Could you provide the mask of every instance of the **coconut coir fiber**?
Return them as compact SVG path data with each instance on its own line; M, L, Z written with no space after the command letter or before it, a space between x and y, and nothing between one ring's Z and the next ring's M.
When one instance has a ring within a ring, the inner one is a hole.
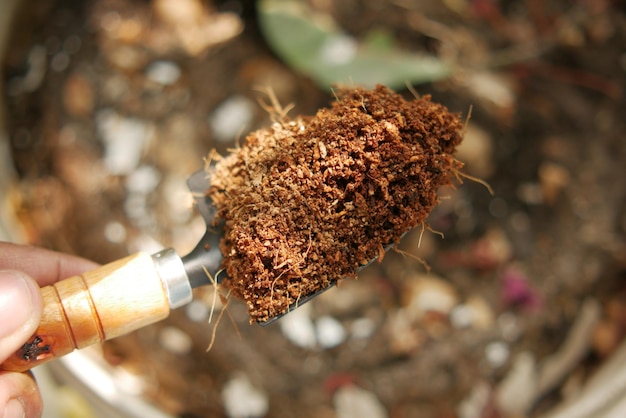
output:
M314 117L300 117L275 123L271 128L251 133L240 148L217 162L211 173L211 184L207 193L213 200L225 225L225 234L221 244L225 267L229 277L223 284L237 297L245 301L252 321L262 322L285 312L305 296L324 288L343 278L356 277L358 269L374 258L382 258L386 246L397 243L405 232L425 222L427 215L438 202L437 188L450 183L453 172L462 166L452 155L462 138L462 122L442 105L431 102L429 97L408 101L382 85L372 90L358 88L338 90L332 108L319 110Z

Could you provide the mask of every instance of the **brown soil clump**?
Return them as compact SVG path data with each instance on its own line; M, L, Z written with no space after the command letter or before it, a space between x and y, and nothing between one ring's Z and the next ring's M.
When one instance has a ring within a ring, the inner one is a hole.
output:
M243 145L230 155L219 161L212 172L211 187L207 192L219 210L218 217L225 221L225 236L221 244L225 265L229 278L223 283L237 297L245 300L252 321L263 322L286 311L305 297L343 278L356 277L358 269L373 259L383 257L385 247L398 242L405 232L425 222L427 215L438 202L437 189L451 182L454 172L462 166L452 155L462 138L462 122L442 105L431 102L429 97L408 101L382 85L372 90L357 88L339 90L331 108L319 110L314 117L300 117L275 123L271 128L251 133Z

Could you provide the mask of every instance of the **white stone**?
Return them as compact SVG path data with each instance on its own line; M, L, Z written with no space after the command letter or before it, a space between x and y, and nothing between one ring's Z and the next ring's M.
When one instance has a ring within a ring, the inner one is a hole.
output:
M346 330L340 322L331 316L322 316L315 322L317 333L317 338L319 345L323 348L332 348L341 344L346 340L347 334Z
M469 395L459 403L457 410L458 416L460 418L483 418L483 413L490 399L491 391L489 385L484 382L480 382L475 385Z
M179 66L171 61L155 61L148 66L146 70L146 76L153 82L166 86L172 85L178 81L181 74L181 70Z
M500 333L505 340L511 342L516 340L520 337L521 330L518 319L517 319L516 315L510 312L505 312L497 317L496 324Z
M218 106L211 115L209 119L209 123L216 139L221 142L230 142L247 132L254 116L255 104L244 96L236 95L227 99Z
M526 352L522 352L516 356L513 366L496 390L495 400L499 410L507 416L525 416L535 399L538 382L538 376L536 362L533 354Z
M188 354L191 350L193 343L192 339L187 333L176 327L170 326L166 326L160 330L159 337L159 344L168 351L172 353L181 355Z
M385 326L388 336L388 342L391 350L394 354L405 355L414 352L423 343L423 338L419 329L415 327L413 321L406 309L399 309L394 311L390 311Z
M146 194L151 192L158 186L160 179L160 174L158 170L151 166L142 165L135 170L126 178L126 189L130 192L144 193Z
M308 349L313 349L317 346L316 330L310 314L311 309L309 303L296 309L285 316L279 321L281 331L286 338L295 345Z
M465 127L464 139L457 149L456 155L459 160L464 162L465 166L469 173L480 178L484 178L488 177L492 174L494 169L492 156L493 152L493 139L489 133L475 124L471 123Z
M500 341L496 341L488 344L485 348L485 355L486 359L491 367L498 368L504 365L508 359L510 354L509 346L505 343Z
M477 329L486 330L492 327L494 323L494 316L492 310L485 301L485 300L477 296L470 296L465 303L458 305L451 310L450 315L450 323L456 328L464 328L471 327Z
M338 389L333 399L337 418L388 418L387 411L375 394L353 385L347 385Z
M124 208L126 215L130 218L134 220L138 220L149 216L147 209L146 195L139 193L128 193L124 202Z
M492 72L483 72L475 71L467 74L466 85L472 93L481 99L491 104L501 110L513 109L516 99L516 94L513 88L513 84L510 77Z
M113 378L115 382L115 386L121 391L125 393L134 395L139 396L144 392L146 386L144 381L142 377L127 370L122 367L115 367L113 374Z
M226 414L231 418L256 418L265 416L269 409L269 400L266 394L254 386L245 375L239 374L230 379L225 385L222 392Z
M206 304L202 301L194 300L186 306L185 310L188 318L195 322L201 322L207 320L209 316L209 309Z
M418 319L428 312L437 312L446 315L457 305L457 297L454 288L448 283L442 279L431 275L417 275L409 280L410 286L410 300L405 308L411 319Z
M352 322L350 326L350 330L352 338L359 339L366 339L372 336L376 329L376 323L372 319L368 318L359 318Z
M112 175L126 175L130 173L138 166L144 149L152 130L151 126L145 122L135 118L130 118L122 116L110 109L102 109L96 115L96 128L105 146L103 159L105 166Z
M104 230L104 234L106 239L110 242L118 244L124 242L127 236L126 229L122 223L115 221L111 221L106 224Z
M465 304L462 304L457 306L451 311L450 316L450 323L456 328L467 328L471 326L474 320L473 310Z

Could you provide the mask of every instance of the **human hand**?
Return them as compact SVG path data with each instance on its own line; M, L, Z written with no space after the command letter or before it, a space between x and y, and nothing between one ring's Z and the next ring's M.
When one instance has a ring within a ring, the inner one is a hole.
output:
M39 287L49 285L65 278L80 274L97 266L96 264L78 257L33 247L0 242L0 364L23 345L33 334L40 322L42 310L42 299ZM33 418L40 417L42 412L42 401L32 373L0 372L0 418Z

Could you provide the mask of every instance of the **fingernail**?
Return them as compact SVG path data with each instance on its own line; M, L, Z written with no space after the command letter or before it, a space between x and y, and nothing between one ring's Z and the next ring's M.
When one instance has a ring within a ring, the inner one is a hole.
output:
M27 281L27 278L16 272L10 271L0 271L0 318L3 318L0 322L0 339L9 336L25 324L30 318L34 309L34 299L33 290Z
M15 399L11 399L6 405L4 413L3 418L25 418L25 410L23 404L19 400Z

